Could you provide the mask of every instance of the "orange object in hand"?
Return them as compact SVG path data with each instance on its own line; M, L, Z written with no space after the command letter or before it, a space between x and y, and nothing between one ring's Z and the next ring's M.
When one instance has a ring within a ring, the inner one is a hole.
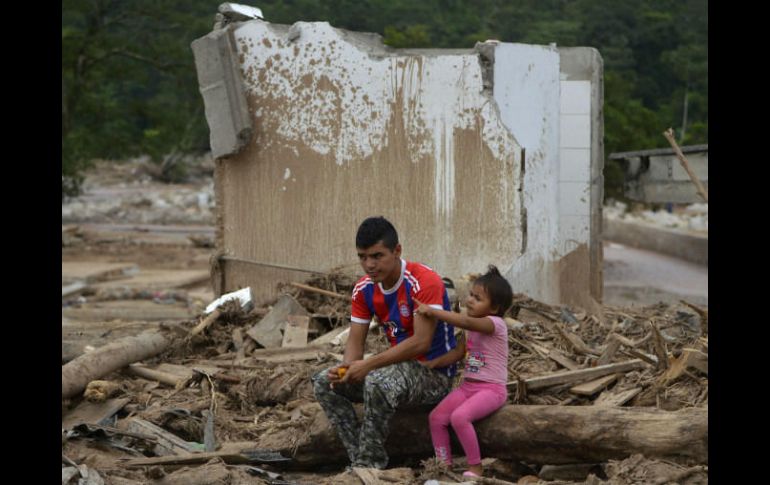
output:
M343 378L347 370L347 367L339 367L337 370L338 376L341 378Z

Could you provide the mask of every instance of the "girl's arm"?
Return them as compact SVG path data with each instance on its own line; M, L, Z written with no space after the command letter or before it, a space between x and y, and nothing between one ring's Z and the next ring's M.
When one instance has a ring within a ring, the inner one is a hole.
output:
M456 347L438 358L423 362L423 365L432 369L437 368L446 367L460 360L465 356L466 348L464 339L462 339L457 341Z
M485 334L493 334L495 330L495 326L491 319L487 317L477 318L458 313L437 309L424 304L415 298L414 300L419 306L415 312L429 317L433 317L463 329L476 331Z

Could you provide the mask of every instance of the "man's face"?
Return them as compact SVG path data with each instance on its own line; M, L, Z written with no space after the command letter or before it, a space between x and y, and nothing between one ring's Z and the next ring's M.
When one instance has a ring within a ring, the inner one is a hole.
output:
M366 249L362 248L357 248L358 257L363 270L375 283L385 283L391 285L395 284L399 277L401 269L400 264L401 246L399 243L391 252L381 241Z

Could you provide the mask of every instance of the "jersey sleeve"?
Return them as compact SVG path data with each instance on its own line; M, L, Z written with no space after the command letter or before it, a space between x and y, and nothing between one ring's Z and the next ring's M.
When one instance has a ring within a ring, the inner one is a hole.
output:
M419 280L419 286L414 288L416 289L414 296L421 302L431 307L438 309L443 309L445 287L440 277L434 273L429 273L422 276Z
M355 323L364 324L369 324L372 318L371 312L365 300L364 290L360 290L356 291L355 288L352 295L351 316L351 321Z

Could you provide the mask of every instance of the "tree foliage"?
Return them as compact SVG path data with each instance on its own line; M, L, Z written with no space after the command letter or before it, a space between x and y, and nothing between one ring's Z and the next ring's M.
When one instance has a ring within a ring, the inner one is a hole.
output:
M269 0L257 2L269 22L289 24L299 21L326 21L338 28L380 33L385 43L393 47L471 48L475 42L494 38L502 41L565 46L589 46L597 48L604 59L605 87L605 153L668 146L661 133L672 126L683 144L708 143L708 0L697 0L455 0ZM206 149L208 136L190 43L210 31L218 3L195 0L131 0L62 0L62 194L77 192L80 174L92 158L119 159L147 153L160 163L171 155Z

